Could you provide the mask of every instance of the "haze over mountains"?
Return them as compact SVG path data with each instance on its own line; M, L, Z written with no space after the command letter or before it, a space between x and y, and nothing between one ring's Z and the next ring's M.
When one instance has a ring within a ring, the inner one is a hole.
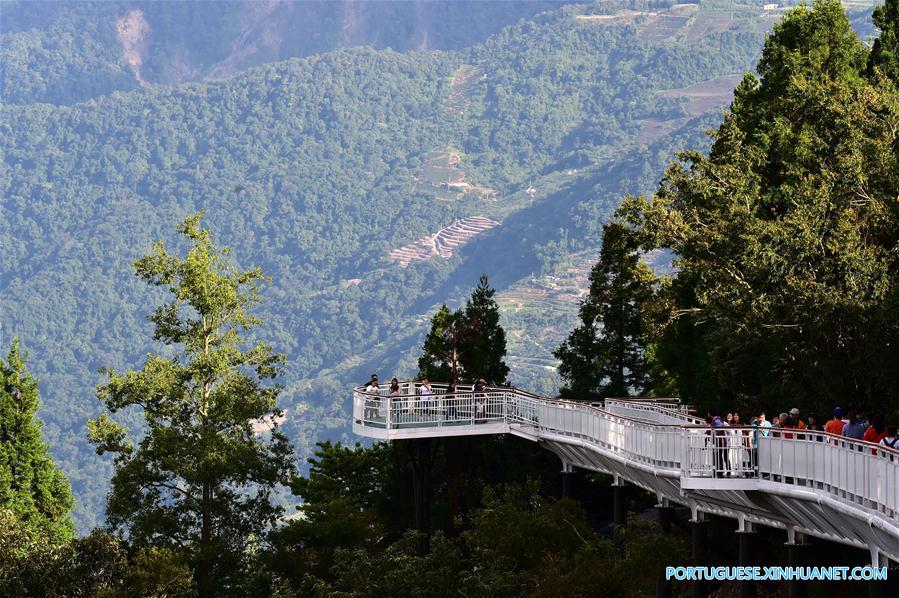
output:
M623 195L652 189L676 149L708 147L702 132L716 125L736 81L757 62L765 34L782 13L740 4L605 3L573 6L547 2L85 3L3 3L2 33L4 170L2 177L2 344L19 335L41 384L45 436L75 491L80 530L99 523L111 464L95 456L85 441L84 422L101 410L93 392L102 366L126 369L156 348L146 318L159 298L132 275L131 263L157 239L174 240L174 225L186 214L203 209L217 242L233 246L241 267L257 265L273 278L259 314L266 324L258 334L290 359L280 403L288 409L285 430L302 452L319 439L347 434L350 386L371 374L411 376L427 320L438 303L458 301L485 271L499 290L516 385L550 393L556 385L550 354L573 325L578 300L600 241L601 226Z

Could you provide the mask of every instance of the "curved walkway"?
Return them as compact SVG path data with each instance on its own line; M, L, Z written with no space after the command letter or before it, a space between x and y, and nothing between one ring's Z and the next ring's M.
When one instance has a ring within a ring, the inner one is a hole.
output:
M513 388L491 388L478 395L461 386L455 395L445 395L445 385L432 385L432 395L421 395L418 383L408 382L396 396L366 394L361 386L353 391L353 431L362 436L385 440L484 434L511 434L537 442L560 457L566 470L575 467L614 475L617 484L625 481L655 493L661 504L676 503L690 507L694 521L709 513L737 519L740 531L751 531L753 525L783 528L792 542L796 532L870 550L872 565L887 565L887 558L899 562L899 451L821 432L775 431L756 435L754 428L710 429L700 420L687 414L676 400L640 399L608 399L602 404L586 404L542 397Z

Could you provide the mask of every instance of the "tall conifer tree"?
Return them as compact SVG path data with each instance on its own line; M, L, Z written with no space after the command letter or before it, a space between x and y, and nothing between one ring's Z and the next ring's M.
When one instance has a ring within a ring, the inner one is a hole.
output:
M875 9L873 15L873 22L880 30L880 34L874 42L868 62L870 73L879 68L886 75L890 77L899 85L899 0L885 0L884 4Z
M22 354L17 338L9 350L6 360L0 359L0 509L9 509L20 527L52 544L59 544L72 539L74 528L70 513L73 503L69 482L62 472L56 467L41 436L41 423L37 417L39 398L37 381L25 370L26 356Z
M731 109L714 135L714 143L708 157L691 151L670 167L654 198L627 200L621 213L650 240L648 246L669 248L678 255L679 278L693 287L682 294L690 303L673 306L674 319L687 318L703 329L725 400L745 397L779 400L788 395L805 411L825 411L849 399L877 411L891 403L896 408L895 390L899 382L899 216L896 200L899 176L899 95L890 80L868 76L869 53L853 31L841 5L835 0L818 0L812 8L801 6L789 12L767 40L758 68L759 79L749 74L737 89ZM877 63L888 63L896 26L894 1L877 13L884 27Z
M655 276L639 257L637 238L619 223L610 223L605 226L600 259L591 272L589 293L580 310L581 323L553 354L560 360L559 370L565 384L561 392L563 396L576 399L585 399L645 393L649 387L649 368L646 358L646 336L645 313L648 302L652 299Z
M182 259L157 242L152 253L134 262L137 274L152 285L167 289L174 297L149 317L155 325L155 338L172 348L166 356L149 354L141 370L108 371L109 381L98 389L98 395L111 412L130 407L141 407L148 429L136 446L126 438L126 431L105 414L89 424L90 437L99 453L114 452L116 469L108 502L107 519L113 527L125 532L134 545L172 547L186 551L195 568L197 587L202 596L242 593L238 586L250 541L267 532L283 511L272 503L271 494L277 484L286 482L294 470L291 446L277 427L279 385L270 383L279 373L283 358L262 342L246 349L242 333L259 323L246 309L258 302L259 269L240 272L229 259L227 248L214 247L208 231L200 227L200 214L186 218L178 230L193 244ZM264 422L269 430L260 434L255 427Z
M509 369L504 360L506 353L506 342L505 333L499 322L500 317L498 305L494 299L495 291L489 284L488 275L482 274L461 315L463 321L464 333L462 342L461 361L466 378L471 379L483 378L490 384L504 385L507 381Z
M457 381L460 374L459 354L462 331L462 321L461 314L457 311L451 311L445 304L440 307L431 320L431 328L422 346L422 354L418 361L420 379L428 378L433 381L444 382Z
M422 346L422 354L419 360L419 376L434 381L472 382L483 377L488 383L501 385L507 383L509 369L504 360L506 353L505 333L499 322L499 308L494 298L495 290L489 284L488 276L483 274L463 309L450 311L445 304L432 317L431 328Z

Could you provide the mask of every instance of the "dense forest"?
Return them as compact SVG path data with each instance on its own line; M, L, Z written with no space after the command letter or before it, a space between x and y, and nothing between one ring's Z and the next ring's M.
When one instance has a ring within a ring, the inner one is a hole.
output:
M260 265L275 281L265 292L262 333L289 359L284 379L285 430L303 456L322 438L339 438L347 429L347 387L372 372L414 375L414 350L437 303L457 301L485 270L499 290L534 275L551 274L571 253L598 248L602 224L625 193L649 190L676 147L704 148L702 129L715 125L717 108L730 94L727 77L715 101L695 105L690 86L751 70L772 20L749 5L723 13L718 8L687 8L695 14L598 20L583 17L628 6L564 7L515 24L469 49L425 52L350 48L256 67L227 79L112 93L69 106L4 105L2 131L5 143L3 257L4 339L19 336L42 386L46 437L77 498L75 516L82 532L100 520L105 486L94 472L112 473L84 444L84 425L99 409L93 394L102 366L121 368L137 363L148 350L150 300L130 276L130 264L153 239L172 241L170 223L203 208L207 222L247 265ZM403 268L387 258L390 252L466 217L484 214L502 223L447 258L416 261ZM552 393L555 382L547 369L520 367L510 373L513 383ZM447 195L442 176L464 177L470 191ZM521 326L546 324L526 311L516 314ZM93 5L78 6L71 19L89 19ZM59 21L54 9L46 7L46 28ZM570 323L576 308L572 304L559 317ZM684 26L674 32L661 26L673 20ZM551 358L553 340L544 344L544 358ZM513 331L510 348L526 333Z
M0 26L0 59L2 63L4 101L17 104L40 103L70 104L118 91L129 91L153 84L171 84L227 77L249 67L291 58L309 56L344 47L365 46L399 51L464 49L517 21L563 4L557 1L504 1L475 3L447 1L368 2L357 0L286 2L246 2L234 1L162 2L146 1L57 3L3 0L0 4L4 17Z
M7 156L4 244L4 317L14 324L0 369L0 593L14 595L456 595L644 595L651 592L666 561L687 562L684 534L643 519L609 526L608 479L591 475L563 486L556 456L513 437L473 437L355 446L318 440L330 422L343 426L346 386L378 367L407 367L406 376L513 378L497 285L555 270L575 252L599 248L588 291L567 340L556 350L566 394L578 400L628 393L677 393L705 408L721 401L753 409L787 398L807 411L848 400L850 406L895 417L899 212L899 2L890 0L871 15L881 34L871 46L861 43L839 1L821 0L789 12L766 39L755 70L738 82L730 108L712 127L710 151L696 151L689 127L714 120L665 93L716 73L662 73L654 65L676 57L693 68L727 68L720 56L693 56L674 40L630 54L631 44L649 43L633 26L598 28L570 9L510 28L471 52L506 49L521 61L491 85L485 57L356 49L255 69L232 80L114 95L63 108L35 104L4 109ZM486 212L504 222L466 249L501 264L498 275L471 277L485 262L458 255L395 265L386 257L392 238L421 233L428 221ZM496 197L476 190L448 199L411 176L434 143L453 144L472 181L504 191ZM629 70L657 92L634 106L619 101L629 80L603 71L604 58L575 52L595 44L633 60ZM542 34L590 66L554 71L518 42L542 27ZM446 82L465 63L489 76L460 103ZM562 89L577 97L564 109L575 121L552 120L553 92ZM717 559L735 561L724 540L733 535L723 528L711 534ZM665 135L648 136L636 122L668 123L681 121ZM529 116L545 118L564 134L531 140L541 128ZM632 492L632 507L645 514L656 497ZM782 537L762 537L775 561L783 557ZM94 524L83 509L105 503L104 526ZM659 161L669 163L651 192L644 192ZM821 585L821 595L850 595L854 588ZM477 148L482 130L504 153ZM673 256L673 268L653 270L658 253ZM697 45L731 43L725 31ZM373 347L379 361L349 358ZM432 304L465 298L458 310ZM514 259L524 247L535 255L530 261Z

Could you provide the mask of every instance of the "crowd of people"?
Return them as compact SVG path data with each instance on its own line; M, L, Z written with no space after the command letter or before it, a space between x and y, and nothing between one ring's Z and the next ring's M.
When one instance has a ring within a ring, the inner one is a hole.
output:
M846 412L840 407L836 407L833 412L833 418L822 425L815 415L811 414L804 421L798 408L794 408L787 412L783 412L768 421L767 414L763 411L746 423L738 412L729 412L724 416L716 412L710 412L706 418L706 423L712 428L749 426L759 428L751 434L749 430L744 430L746 437L752 437L752 445L757 446L758 434L766 436L775 431L787 438L793 438L790 430L821 431L831 434L878 444L892 448L899 448L899 439L896 425L886 425L884 416L874 413L869 419L862 411L852 410Z
M463 396L457 399L457 383L451 382L442 393L435 390L426 377L403 393L398 379L393 377L386 394L387 398L406 396L406 400L393 403L393 410L397 415L410 413L439 415L447 419L456 419L465 413L481 420L486 417L487 407L487 384L485 378L480 378L470 385L465 385ZM378 396L383 396L377 374L372 374L371 378L365 386L365 393ZM408 395L414 395L414 399L410 400Z

